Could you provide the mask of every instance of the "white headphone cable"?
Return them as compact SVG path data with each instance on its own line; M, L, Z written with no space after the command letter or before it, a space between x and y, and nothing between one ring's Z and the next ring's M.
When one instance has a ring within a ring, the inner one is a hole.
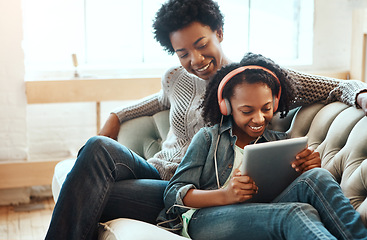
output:
M214 162L216 177L218 189L220 189L220 185L218 173L217 159L216 154L217 156L217 150L219 142L220 136L220 134L218 130L218 137L216 143L214 154ZM223 116L222 114L219 128L220 131L220 129L222 125L223 120Z

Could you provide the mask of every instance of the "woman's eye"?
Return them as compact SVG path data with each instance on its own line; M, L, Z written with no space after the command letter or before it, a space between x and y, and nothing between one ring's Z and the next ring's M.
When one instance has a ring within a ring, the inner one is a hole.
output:
M183 58L184 58L188 56L187 52L186 54L183 54L178 57Z
M205 44L198 46L198 49L202 49L206 47L207 46L206 42Z

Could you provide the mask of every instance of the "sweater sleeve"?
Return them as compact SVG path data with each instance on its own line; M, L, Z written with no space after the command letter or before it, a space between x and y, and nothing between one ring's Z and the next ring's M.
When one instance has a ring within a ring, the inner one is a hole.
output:
M114 113L118 116L120 123L132 119L144 116L150 116L156 113L170 108L170 103L168 95L168 89L169 89L168 85L169 83L168 78L173 68L170 68L164 75L161 82L162 88L158 93L148 96L142 99L136 103L132 105L126 107L120 108L115 109L112 113Z
M356 100L357 94L367 89L367 84L357 80L343 80L308 74L299 72L292 70L288 69L288 73L291 78L296 82L297 94L295 100L295 106L307 105L312 104L318 102L324 103L328 103L338 101L342 102L348 105L358 107Z

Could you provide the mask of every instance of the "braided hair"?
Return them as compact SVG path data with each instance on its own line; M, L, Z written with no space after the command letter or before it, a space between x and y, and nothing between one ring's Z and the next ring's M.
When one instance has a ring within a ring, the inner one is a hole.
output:
M295 89L294 81L292 81L285 70L284 70L272 60L261 55L262 54L247 53L239 63L233 63L220 69L210 81L207 87L201 107L203 108L202 114L204 121L210 125L216 124L220 122L222 115L219 108L217 92L219 85L222 80L229 72L242 66L255 65L266 68L273 72L278 78L281 85L281 98L280 96L277 112L280 112L281 118L285 117L289 111L290 107L295 95ZM246 69L246 70L232 77L223 89L223 98L229 99L233 94L234 87L245 82L250 84L259 83L265 83L272 91L272 95L276 97L280 87L278 83L271 74L260 69ZM224 116L226 119L228 116Z

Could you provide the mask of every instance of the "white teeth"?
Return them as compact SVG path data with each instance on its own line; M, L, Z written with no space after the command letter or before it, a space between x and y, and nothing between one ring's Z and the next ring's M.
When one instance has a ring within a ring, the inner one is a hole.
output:
M204 71L208 69L210 65L210 63L208 64L202 68L196 70L199 72L200 72Z
M256 127L254 127L250 126L250 128L254 130L258 130L262 128L262 126Z

